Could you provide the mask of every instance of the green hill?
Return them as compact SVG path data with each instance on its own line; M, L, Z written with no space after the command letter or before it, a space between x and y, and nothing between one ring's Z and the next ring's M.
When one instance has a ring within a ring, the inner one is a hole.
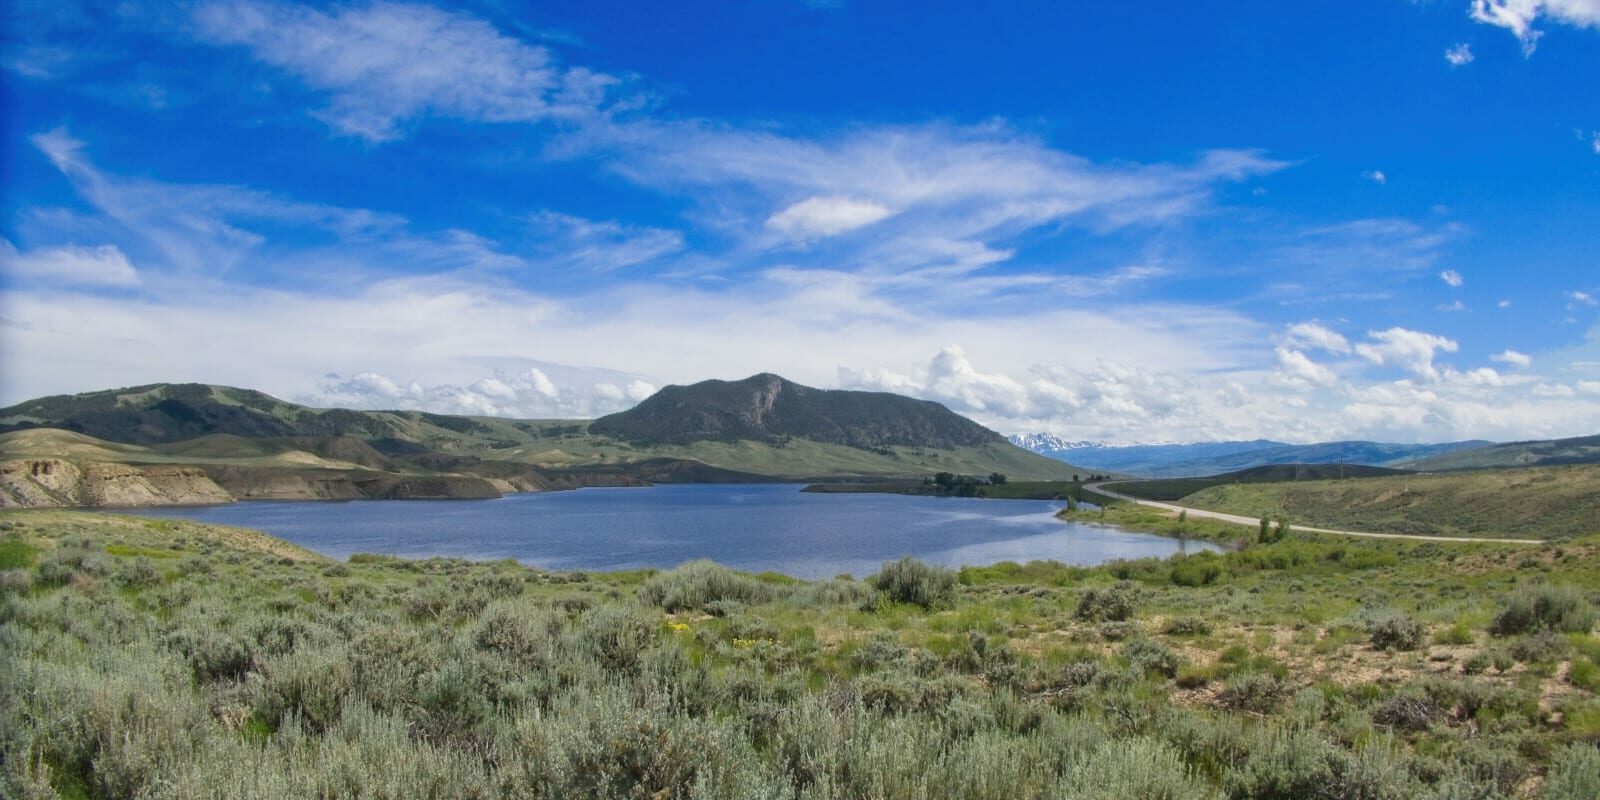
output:
M1600 464L1387 476L1360 480L1323 480L1215 485L1181 498L1184 505L1253 517L1266 516L1315 527L1397 533L1456 536L1493 536L1559 539L1600 534Z
M735 382L710 381L687 387L668 387L633 410L595 420L521 420L394 410L317 409L290 403L256 391L199 384L161 384L35 399L0 411L0 460L57 458L77 463L197 466L238 497L373 496L370 487L383 487L384 497L425 485L429 496L459 492L464 496L589 485L624 485L666 481L807 480L838 478L917 478L943 471L965 474L1005 473L1018 479L1059 480L1074 467L1013 446L997 434L934 403L889 394L818 390L766 374ZM15 496L73 496L71 487L35 487L30 470L9 469Z
M1105 485L1108 489L1139 498L1160 501L1174 501L1211 487L1232 484L1246 484L1366 478L1407 474L1405 470L1349 464L1275 464L1250 468L1222 474L1195 478L1172 478L1114 482Z
M765 372L740 381L709 380L688 386L668 386L632 409L599 418L590 424L590 431L633 442L687 444L702 441L779 441L796 438L860 448L913 447L951 448L993 446L1005 443L1002 436L935 403L889 393L814 389Z
M1419 459L1403 464L1406 468L1422 471L1435 471L1600 463L1600 435L1573 438L1507 443Z

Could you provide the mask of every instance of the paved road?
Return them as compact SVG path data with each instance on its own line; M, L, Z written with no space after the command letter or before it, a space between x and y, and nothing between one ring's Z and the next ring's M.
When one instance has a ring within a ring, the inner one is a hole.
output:
M1356 537L1445 542L1475 542L1532 545L1544 544L1546 540L1475 537L1453 537L1365 532L1317 528L1295 524L1291 521L1291 530ZM1116 499L1141 505L1176 512L1187 511L1189 516L1214 519L1258 528L1260 519L1137 498L1103 488L1104 483L1085 484L1085 489Z

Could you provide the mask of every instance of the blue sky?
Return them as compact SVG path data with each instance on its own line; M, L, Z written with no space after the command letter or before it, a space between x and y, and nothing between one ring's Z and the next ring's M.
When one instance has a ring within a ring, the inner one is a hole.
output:
M1600 3L1595 0L1387 0L1309 7L1302 4L888 3L764 0L675 8L612 2L307 5L249 0L104 3L7 3L0 90L0 401L158 381L227 382L315 404L545 417L590 416L626 407L663 384L772 371L812 385L887 390L938 400L1005 432L1048 431L1106 441L1538 438L1600 431Z

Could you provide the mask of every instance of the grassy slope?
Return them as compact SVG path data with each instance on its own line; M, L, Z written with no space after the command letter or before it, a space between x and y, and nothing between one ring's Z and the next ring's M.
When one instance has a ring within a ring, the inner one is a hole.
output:
M1562 439L1508 443L1420 459L1400 465L1411 469L1433 471L1479 469L1600 462L1600 435Z
M473 418L485 428L470 435L438 430L421 423L410 428L423 444L448 452L482 458L557 467L634 462L662 456L695 460L733 470L798 479L834 475L918 476L940 471L982 475L997 471L1023 478L1058 478L1072 467L1012 446L945 449L892 448L888 454L844 446L797 440L780 447L754 442L703 442L690 445L634 446L605 437L561 432L582 424L566 421L527 423L487 418ZM360 465L321 456L279 441L216 435L176 443L144 446L101 441L85 435L54 429L33 429L0 434L0 458L59 457L82 461L360 469ZM514 447L493 447L514 440Z
M1283 483L1233 484L1204 489L1182 499L1185 505L1255 517L1263 515L1305 525L1382 532L1470 536L1474 535L1557 539L1600 534L1600 464L1440 474L1425 474L1340 481L1314 481Z
M1007 564L964 570L951 598L935 611L880 601L863 583L759 580L718 571L555 575L500 562L307 559L215 526L60 512L0 513L0 730L0 795L133 796L154 788L174 797L367 796L690 797L782 796L807 788L809 797L1306 798L1335 785L1350 796L1392 798L1432 796L1590 798L1575 781L1600 781L1600 761L1582 755L1600 733L1600 641L1590 633L1551 638L1491 637L1485 629L1511 590L1530 576L1600 596L1600 538L1530 553L1485 545L1326 542L1307 537L1230 554L1089 568ZM1368 630L1394 617L1421 624L1418 648L1375 650ZM1129 600L1125 622L1085 614L1108 595ZM706 617L697 606L714 596L743 599ZM636 597L688 607L671 614Z
M72 461L151 464L209 464L260 467L287 467L347 470L364 468L360 465L323 457L278 441L246 438L228 435L214 435L166 445L137 445L103 441L81 434L55 429L32 429L0 434L0 460L26 458L60 458Z

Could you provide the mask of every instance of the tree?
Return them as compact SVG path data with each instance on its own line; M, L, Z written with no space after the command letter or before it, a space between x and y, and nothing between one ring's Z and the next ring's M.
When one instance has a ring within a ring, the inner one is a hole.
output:
M1258 541L1265 543L1270 541L1270 523L1267 516L1263 514L1260 520L1259 526Z
M997 485L1005 484L1007 480L1007 476L1001 473L995 472L989 476L990 484Z

